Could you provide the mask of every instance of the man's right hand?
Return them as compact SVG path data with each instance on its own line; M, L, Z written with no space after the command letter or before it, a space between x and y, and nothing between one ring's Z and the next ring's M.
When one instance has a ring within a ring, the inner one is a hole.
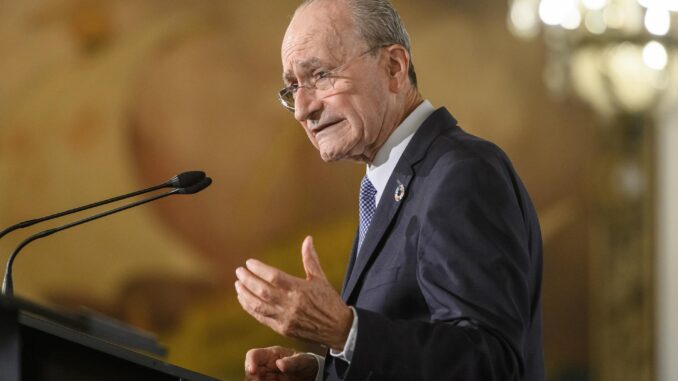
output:
M318 371L318 362L313 355L306 353L298 353L291 349L276 346L274 347L252 349L247 352L245 362L245 373L247 381L314 381Z

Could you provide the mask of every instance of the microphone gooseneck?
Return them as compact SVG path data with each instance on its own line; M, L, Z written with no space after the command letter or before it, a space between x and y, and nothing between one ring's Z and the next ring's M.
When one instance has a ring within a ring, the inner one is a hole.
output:
M8 259L6 266L6 270L2 285L2 294L6 296L13 296L13 290L12 267L15 259L23 248L33 241L76 226L153 201L175 194L193 194L201 191L207 187L212 183L212 179L205 176L204 172L197 171L181 173L167 182L160 185L126 195L114 198L119 200L162 188L169 187L168 183L173 182L173 184L183 184L187 187L177 187L168 192L154 195L110 210L87 217L61 226L43 231L30 236L21 242L14 250ZM92 204L53 215L48 217L54 218L111 202L112 198L101 202ZM45 217L46 218L27 221L33 224L49 218ZM0 237L12 230L5 229Z
M0 239L9 233L15 230L28 227L38 223L68 215L122 200L133 197L160 189L169 187L178 188L183 188L192 186L202 181L205 177L205 172L201 171L188 171L175 176L169 180L161 184L140 190L82 206L46 216L21 222L6 228L0 232Z

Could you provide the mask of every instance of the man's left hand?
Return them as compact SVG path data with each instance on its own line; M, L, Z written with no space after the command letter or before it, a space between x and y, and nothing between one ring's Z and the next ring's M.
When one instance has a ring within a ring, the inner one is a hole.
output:
M311 341L339 351L343 350L353 319L352 312L329 282L320 265L318 257L313 245L312 237L307 236L302 245L302 260L306 275L306 279L297 278L254 259L247 260L245 267L236 268L236 275L238 279L235 283L238 299L244 310L260 322L285 336Z

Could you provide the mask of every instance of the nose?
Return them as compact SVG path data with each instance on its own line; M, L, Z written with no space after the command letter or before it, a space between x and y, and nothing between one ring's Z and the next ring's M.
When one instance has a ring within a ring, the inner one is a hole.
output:
M315 95L315 91L301 86L297 91L295 99L295 109L294 113L295 119L301 122L311 119L317 119L317 115L322 108L322 101Z

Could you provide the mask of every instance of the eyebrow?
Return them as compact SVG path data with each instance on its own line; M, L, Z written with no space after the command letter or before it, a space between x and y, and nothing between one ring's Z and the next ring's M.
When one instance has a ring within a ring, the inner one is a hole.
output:
M316 57L312 57L296 64L301 68L307 70L311 68L315 68L323 65L324 63L322 60ZM283 73L283 82L288 83L292 82L296 78L291 71L286 71L288 72Z

